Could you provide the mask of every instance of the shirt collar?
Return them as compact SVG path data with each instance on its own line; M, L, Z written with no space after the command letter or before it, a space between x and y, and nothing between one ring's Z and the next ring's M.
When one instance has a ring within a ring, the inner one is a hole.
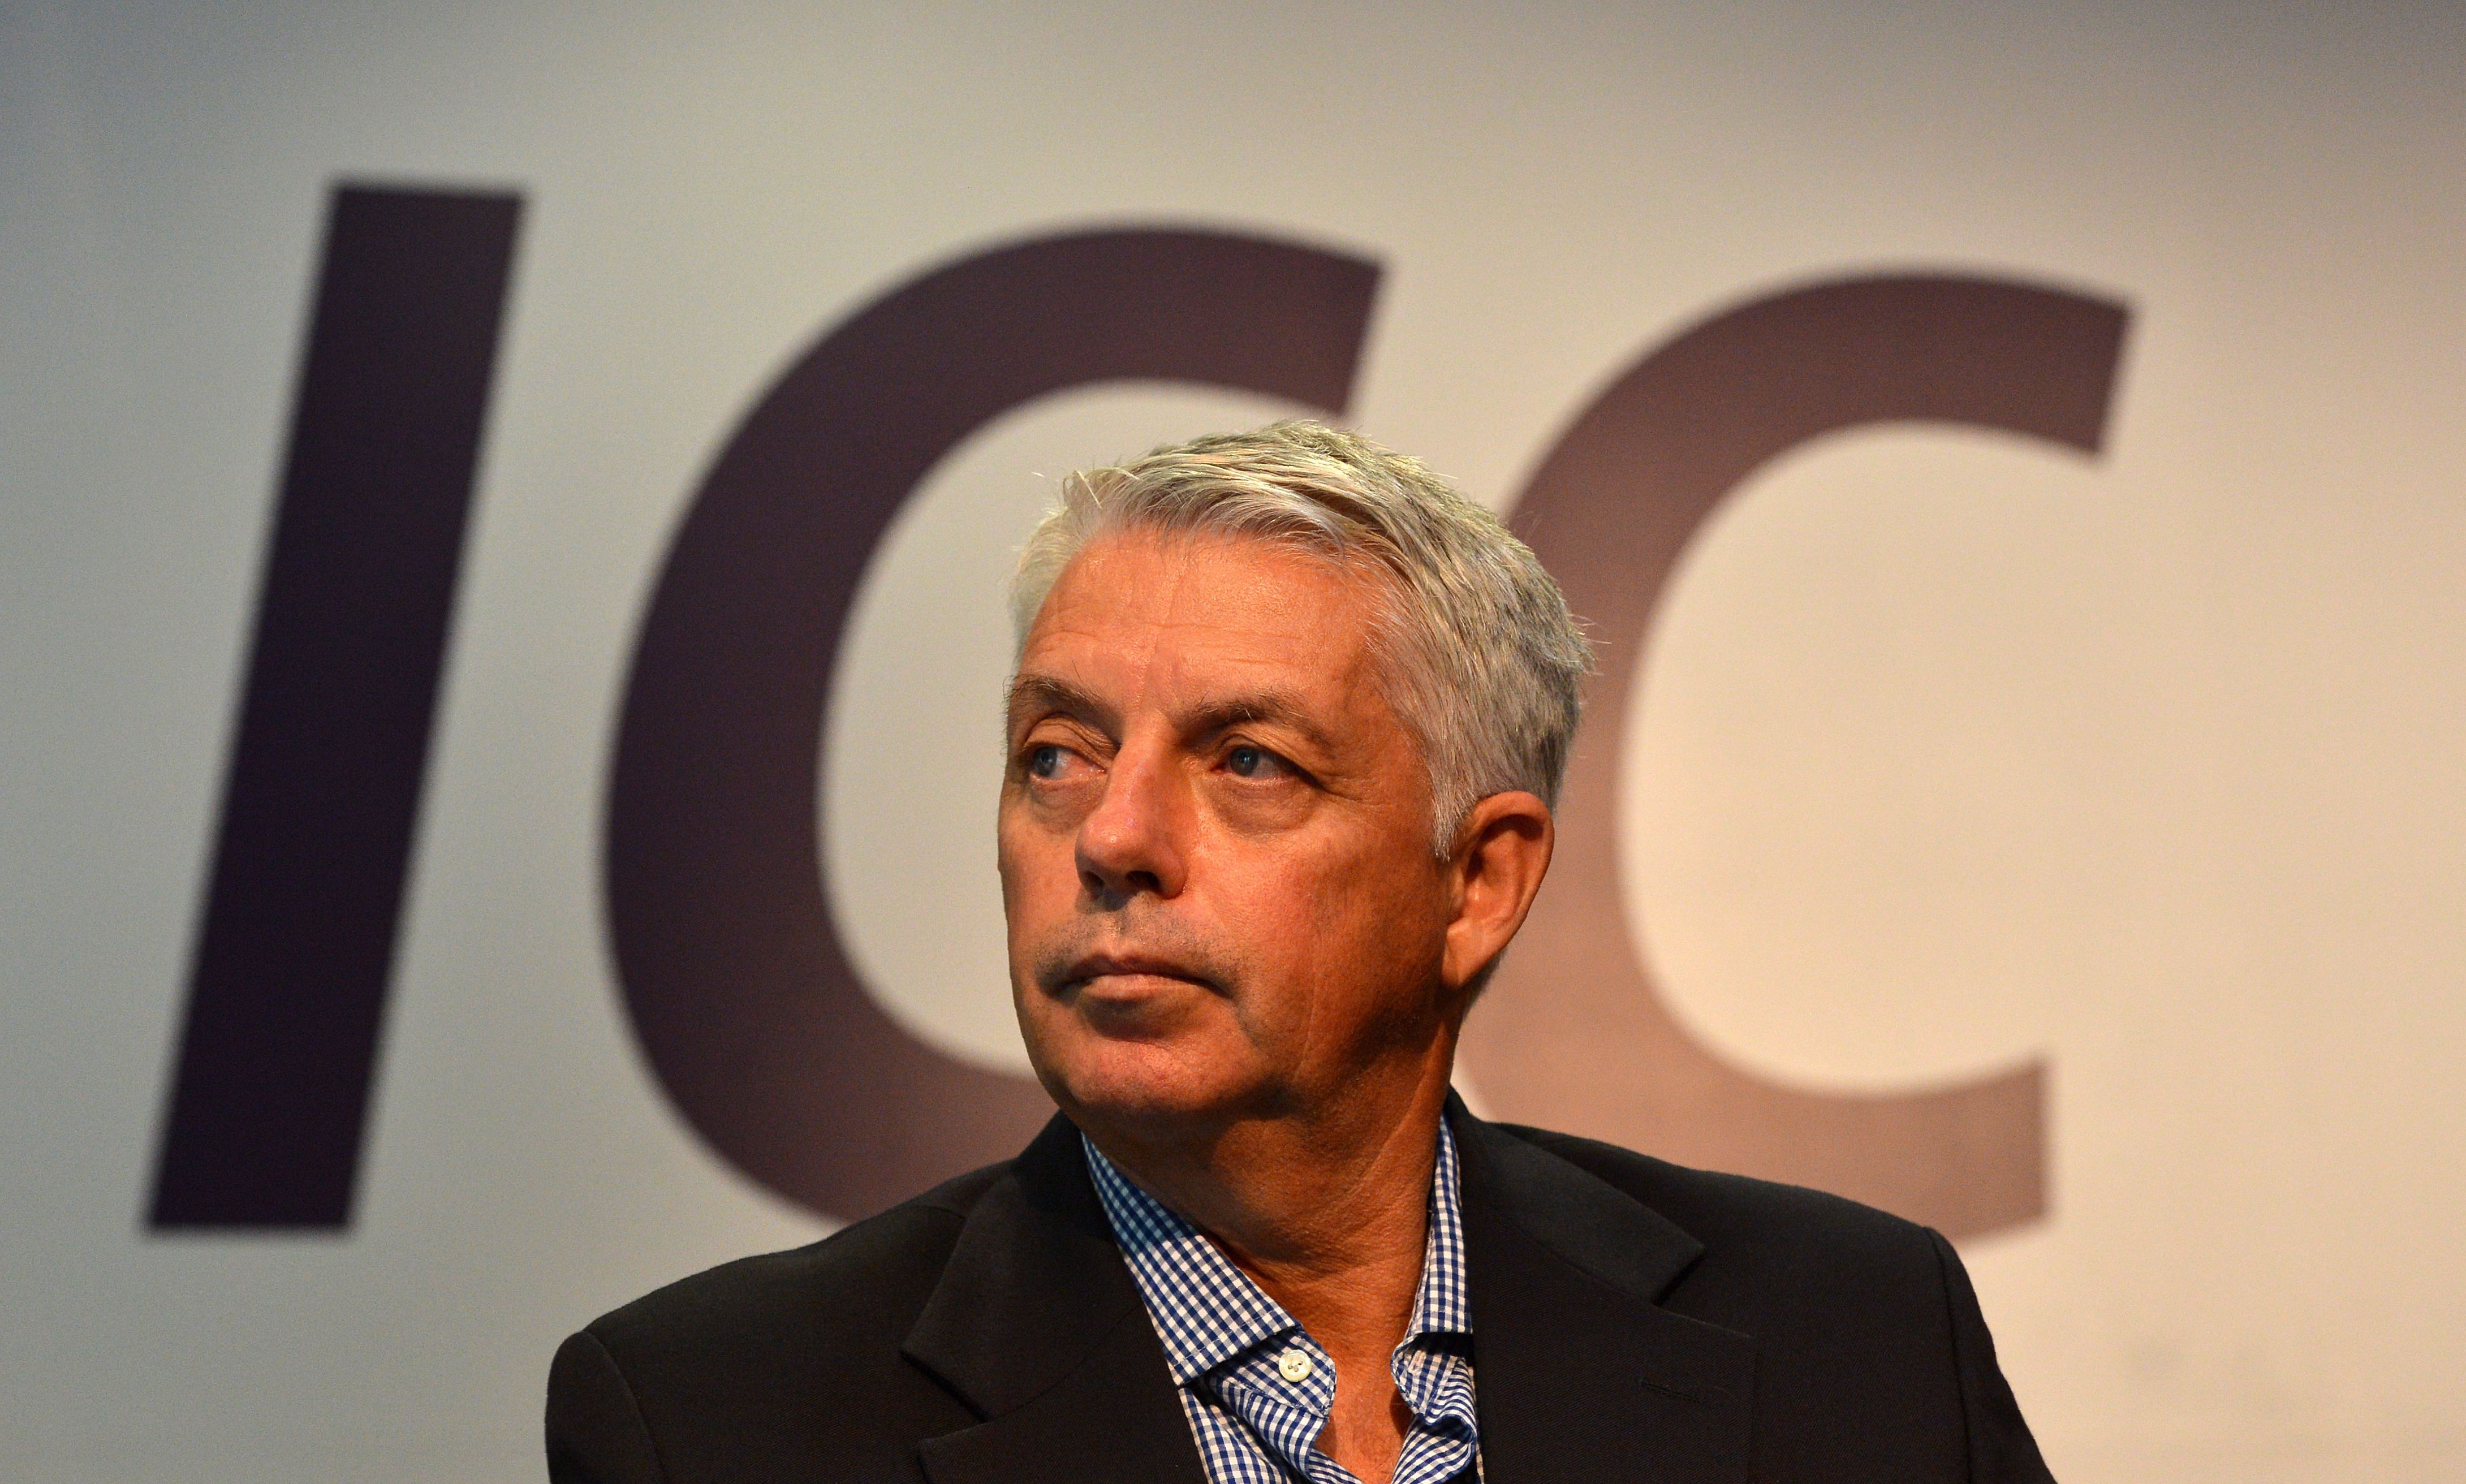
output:
M1453 1136L1444 1116L1440 1121L1424 1269L1407 1342L1425 1335L1449 1334L1469 1336L1472 1331L1467 1283L1459 1190L1459 1170Z
M1161 1340L1175 1383L1180 1386L1260 1346L1299 1332L1300 1324L1188 1222L1128 1180L1082 1135L1089 1170L1105 1212ZM1457 1158L1452 1133L1440 1120L1424 1259L1406 1346L1430 1334L1471 1334L1465 1270Z

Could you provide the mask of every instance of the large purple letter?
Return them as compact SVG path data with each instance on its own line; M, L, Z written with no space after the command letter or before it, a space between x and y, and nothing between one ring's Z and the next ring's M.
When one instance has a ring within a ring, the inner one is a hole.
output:
M349 1219L381 1022L521 202L512 196L347 188L335 191L192 978L153 1189L152 1227L343 1228Z
M1962 1235L2034 1218L2044 1207L2044 1067L2036 1062L1975 1084L1880 1095L1825 1094L1780 1085L1720 1060L1670 1015L1627 930L1617 870L1616 775L1652 612L1674 566L1715 506L1768 460L1829 432L1902 420L2000 429L2086 454L2099 449L2126 317L2118 304L2012 282L1944 277L1849 279L1763 298L1708 321L1650 353L1609 387L1566 433L1515 508L1514 521L1615 661L1597 680L1560 803L1557 867L1467 1034L1465 1061L1485 1095L1503 1113L1615 1141L1679 1160L1833 1190Z
M885 528L933 464L976 427L1041 394L1108 380L1171 380L1249 390L1336 412L1346 405L1378 275L1373 264L1294 245L1204 232L1105 232L1027 241L956 262L894 291L830 333L772 386L721 453L680 528L642 627L619 724L607 817L607 910L627 1005L648 1062L683 1114L729 1162L792 1201L842 1219L865 1216L950 1174L1015 1154L1052 1109L1033 1081L963 1066L909 1037L872 1001L834 933L821 877L818 789L828 685L858 585Z

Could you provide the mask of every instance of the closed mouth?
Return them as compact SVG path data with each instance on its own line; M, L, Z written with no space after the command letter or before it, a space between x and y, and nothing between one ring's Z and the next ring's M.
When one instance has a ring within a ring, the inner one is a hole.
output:
M1056 988L1063 992L1092 989L1101 996L1130 998L1180 985L1192 985L1212 990L1216 987L1211 981L1172 961L1144 956L1099 954L1071 963Z

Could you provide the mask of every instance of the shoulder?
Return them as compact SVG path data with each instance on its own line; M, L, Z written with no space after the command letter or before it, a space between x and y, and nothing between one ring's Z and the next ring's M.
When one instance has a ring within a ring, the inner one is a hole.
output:
M1843 1377L1873 1376L1879 1364L1898 1375L1951 1375L1952 1302L1945 1264L1958 1262L1934 1231L1904 1219L1819 1191L1743 1177L1692 1169L1594 1140L1510 1126L1501 1130L1619 1191L1692 1239L1702 1249L1677 1270L1659 1299L1668 1310L1756 1338L1767 1367L1822 1373L1829 1385Z
M1878 1465L1877 1477L2046 1480L2045 1468L1996 1362L1993 1344L1958 1255L1939 1234L1916 1223L1822 1191L1689 1168L1598 1141L1528 1128L1500 1126L1505 1132L1615 1189L1692 1237L1703 1249L1671 1282L1660 1301L1668 1311L1752 1338L1756 1345L1759 1452L1766 1461L1860 1458Z
M902 1355L902 1344L934 1291L970 1210L1011 1168L1005 1163L975 1172L804 1248L734 1261L661 1288L594 1320L565 1342L550 1371L547 1417L551 1474L560 1479L624 1480L670 1477L903 1478L912 1473L912 1441L972 1420L959 1402Z
M1844 1198L1804 1187L1731 1174L1690 1168L1598 1140L1523 1126L1500 1124L1498 1129L1579 1168L1661 1215L1705 1246L1705 1261L1716 1267L1745 1266L1772 1270L1774 1278L1796 1274L1814 1282L1834 1282L1846 1277L1899 1275L1936 1281L1939 1240L1925 1226Z
M895 1332L893 1346L929 1297L970 1210L986 1190L1010 1168L1006 1161L967 1175L803 1248L738 1259L669 1284L594 1320L587 1331L620 1356L646 1351L743 1352L751 1345L811 1343L818 1337Z

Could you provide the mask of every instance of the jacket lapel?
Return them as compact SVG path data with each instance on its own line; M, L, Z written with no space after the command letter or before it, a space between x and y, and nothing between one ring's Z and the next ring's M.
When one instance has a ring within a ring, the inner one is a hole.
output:
M1747 1477L1756 1347L1748 1337L1670 1313L1657 1302L1703 1251L1701 1244L1661 1216L1583 1170L1472 1115L1451 1098L1448 1113L1457 1135L1473 1329L1476 1401L1485 1475L1495 1484L1636 1479L1661 1484L1715 1484Z
M1203 1470L1162 1351L1094 1192L1076 1128L1059 1115L971 1210L936 1290L908 1338L904 1351L979 1413L982 1423L923 1442L919 1451L927 1475L938 1484L1149 1481L1205 1484Z

